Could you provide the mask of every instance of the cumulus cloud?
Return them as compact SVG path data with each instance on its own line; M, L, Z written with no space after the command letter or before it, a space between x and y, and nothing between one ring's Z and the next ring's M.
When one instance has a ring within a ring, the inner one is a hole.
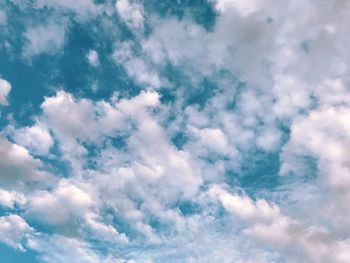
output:
M40 171L41 161L32 157L26 149L21 146L12 143L5 139L0 138L0 173L1 181L0 185L3 186L12 188L17 187L23 188L28 182L45 182L46 179L50 179L46 173Z
M42 155L47 155L54 142L50 134L45 127L42 127L39 122L39 124L30 127L22 128L15 130L14 139L16 143L29 149L34 153Z
M7 81L3 79L0 79L0 105L8 105L8 99L7 99L9 94L11 90L11 84Z
M117 0L116 3L115 7L118 14L121 18L127 25L129 27L133 30L137 31L139 30L143 30L144 22L144 14L143 7L142 5L132 1L128 0Z
M306 226L296 220L284 215L277 206L268 204L265 200L259 199L255 202L248 197L229 193L220 186L215 185L209 191L210 196L219 199L223 206L228 212L245 220L244 223L246 227L242 232L268 248L272 248L278 251L286 258L293 261L304 262L345 262L349 259L350 255L348 251L350 244L348 239L337 239L323 227L319 226Z
M90 196L86 193L80 189L75 186L68 183L62 181L55 191L51 192L45 191L39 192L35 195L30 198L29 203L29 207L26 212L32 217L36 218L36 219L45 223L54 225L61 224L66 224L70 221L72 221L76 218L83 217L86 212L88 208L92 204L92 200Z
M102 200L120 212L122 217L132 222L136 228L150 238L156 240L152 229L145 223L141 211L135 208L133 202L125 191L131 191L150 206L159 205L156 197L162 194L164 202L176 202L177 196L181 193L186 196L193 196L201 181L196 166L191 164L191 157L186 153L175 149L168 141L161 127L148 111L148 109L159 105L158 93L152 92L144 92L131 99L120 99L115 105L104 102L94 104L87 100L76 101L71 95L61 92L55 97L47 98L42 106L46 120L63 145L69 141L73 141L73 145L81 146L75 139L97 143L105 136L110 136L117 132L129 132L129 136L126 153L116 151L112 148L107 148L101 151L99 158L94 160L99 167L98 171L89 171L88 183L96 186L95 191L100 192ZM89 129L86 133L78 125L76 131L72 132L75 123L79 123L83 120L90 125L85 127ZM59 115L63 118L58 119L56 114L62 110L69 110L71 118L67 118L65 114ZM154 192L152 186L162 184L166 192ZM62 148L64 154L69 154L74 160L78 156L72 156L70 150ZM135 124L135 130L130 130L128 127L130 122ZM48 197L43 197L43 200L50 200L51 193L47 193ZM63 209L53 209L63 215ZM108 184L111 180L117 182L113 185ZM118 202L120 198L124 199L123 203ZM114 166L119 162L120 168ZM144 184L143 191L139 186ZM33 204L33 209L39 206ZM32 215L39 214L33 211ZM59 217L53 216L56 221ZM42 211L47 212L46 207ZM162 214L161 210L156 213ZM34 197L33 201L38 200ZM64 103L64 107L60 106ZM117 202L113 202L114 198Z
M25 251L23 244L29 236L33 231L33 229L28 225L24 219L17 215L16 215L10 214L12 215L4 216L0 217L0 232L1 234L0 241L11 247L12 247L21 251Z
M11 209L14 208L15 205L21 205L25 203L26 201L26 199L22 193L20 193L13 191L9 191L2 189L0 189L0 206Z
M114 43L107 55L126 71L127 85L141 89L137 94L132 92L127 96L116 92L108 98L96 99L89 95L61 90L45 98L31 125L22 127L20 123L10 124L4 132L9 138L0 140L0 207L10 213L17 211L29 222L35 222L39 234L29 239L26 246L38 252L43 262L129 262L155 261L194 262L349 262L350 213L348 206L350 200L349 159L346 151L350 146L350 95L348 87L348 45L349 5L344 1L336 0L321 4L316 1L301 1L219 0L212 3L216 13L211 28L201 25L186 14L175 18L170 13L157 15L139 1L119 0L112 7L118 18L106 13L99 18L102 26L111 21L121 21L119 36L113 33L108 43ZM28 39L22 54L28 58L44 53L54 54L63 48L68 26L52 22L28 27L23 35ZM24 249L22 242L31 230L18 215L0 217L4 227L1 241L20 250ZM97 13L98 5L91 1L54 1L38 0L34 8L48 8L81 15L84 19ZM87 54L78 54L93 67L99 66L99 55L96 50L89 50ZM6 105L11 85L2 79L0 89L0 104ZM57 171L55 180L48 180L44 168ZM20 231L12 240L8 232L17 225ZM91 27L94 34L100 28L96 25Z

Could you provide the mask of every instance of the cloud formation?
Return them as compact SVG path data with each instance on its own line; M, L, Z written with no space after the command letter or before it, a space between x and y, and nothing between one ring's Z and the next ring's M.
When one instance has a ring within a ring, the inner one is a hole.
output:
M221 0L187 4L183 1L163 2L129 0L107 1L56 1L36 0L30 5L24 1L13 0L6 3L0 14L0 35L4 38L0 49L6 56L10 71L0 62L0 69L5 79L0 79L0 105L5 107L0 122L0 242L19 253L36 252L38 262L252 262L350 262L350 212L348 205L350 198L350 161L347 151L350 146L350 113L348 34L350 5L346 1L336 0L321 3L315 0L299 1ZM29 87L33 94L25 104L23 98L29 94L13 70L17 68L24 80L39 81ZM14 21L11 13L18 12L20 19ZM89 89L94 83L98 83L99 89Z

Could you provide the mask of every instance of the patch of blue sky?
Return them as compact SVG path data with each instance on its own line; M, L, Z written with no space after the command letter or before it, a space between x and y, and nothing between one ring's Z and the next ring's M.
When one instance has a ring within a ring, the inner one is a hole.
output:
M20 253L12 248L0 243L0 251L1 259L3 263L22 262L34 263L38 263L40 262L38 258L39 254L33 251L29 250L24 252L20 252Z

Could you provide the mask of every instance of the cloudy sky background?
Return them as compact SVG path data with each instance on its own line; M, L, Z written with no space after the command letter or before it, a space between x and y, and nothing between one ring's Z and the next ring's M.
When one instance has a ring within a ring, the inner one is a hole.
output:
M0 262L85 263L216 262L224 263L303 262L350 263L350 107L349 73L350 67L350 2L346 0L163 0L0 0Z

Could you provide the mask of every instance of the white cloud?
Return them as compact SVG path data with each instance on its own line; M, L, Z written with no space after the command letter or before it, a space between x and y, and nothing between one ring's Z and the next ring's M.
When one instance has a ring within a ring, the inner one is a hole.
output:
M50 134L45 127L42 127L39 122L39 124L30 127L22 128L15 130L14 139L16 142L18 144L25 147L31 151L36 154L43 155L47 155L51 147L53 146L54 142Z
M196 138L197 136L199 140L198 144L202 147L207 147L207 148L211 153L215 153L224 155L229 153L231 149L230 148L226 135L219 129L215 128L208 128L198 129L194 127L189 127L190 131L193 133Z
M110 104L103 101L96 105L92 101L85 99L77 100L70 94L60 90L54 97L47 97L41 106L43 113L43 122L51 131L53 135L59 142L59 146L64 155L63 157L70 162L75 172L79 172L84 163L83 158L87 152L85 148L77 143L77 140L82 141L90 141L98 144L103 141L104 136L109 136L116 132L123 122L121 113ZM80 123L85 123L84 127Z
M314 165L318 167L313 184L315 190L306 192L310 197L299 205L304 211L306 207L315 207L316 211L313 209L306 210L304 216L315 221L320 219L324 220L336 236L349 235L350 228L346 227L349 223L350 211L346 207L350 200L349 160L347 153L350 143L350 127L347 120L348 120L350 112L349 108L344 106L334 107L327 106L322 109L314 110L307 116L298 119L292 126L290 140L285 146L281 155L282 164L279 171L282 175L291 173L297 176L309 176L310 164L309 159L313 160ZM317 210L316 207L322 206L323 210Z
M331 107L327 107L323 109L312 111L308 116L301 118L292 125L291 137L282 154L285 162L282 166L282 174L287 171L289 160L293 160L293 156L297 157L299 155L305 156L309 155L317 159L319 163L319 168L322 174L327 177L328 183L334 187L349 186L350 182L347 178L346 174L348 158L346 153L350 143L350 126L347 120L350 116L350 109L343 107L335 108Z
M77 139L85 141L90 141L97 142L104 136L110 136L118 131L123 126L123 113L119 110L119 106L105 101L100 101L96 103L87 99L76 99L70 94L60 90L55 96L46 98L41 107L43 111L43 120L47 125L60 140L68 142ZM137 97L129 102L135 101L136 102L139 97ZM80 125L85 122L84 126ZM119 103L123 104L123 100Z
M211 63L211 52L208 48L209 36L203 28L189 21L181 22L172 18L163 20L159 19L154 21L152 33L149 37L141 41L143 50L145 53L151 60L154 65L163 66L170 62L174 65L181 68L183 73L195 80L204 75L209 75L215 68L215 64Z
M256 222L263 221L270 222L281 216L279 208L277 206L268 204L264 199L258 199L255 203L250 197L246 196L234 195L229 193L220 186L218 185L213 185L209 190L209 196L216 198L221 202L224 208L230 212L240 217L245 220Z
M242 15L246 16L251 14L260 9L262 5L262 1L258 0L248 0L244 1L236 0L219 0L215 1L216 8L221 12L226 12L230 11L230 7L235 9Z
M55 96L46 98L42 105L43 113L41 121L45 123L58 138L61 151L68 160L73 162L82 160L86 149L79 142L86 141L99 145L104 136L112 136L118 132L128 132L127 152L120 152L110 147L101 150L100 154L93 160L97 166L96 170L83 170L81 165L78 173L74 174L78 184L84 185L85 190L72 186L79 193L75 194L70 191L68 195L61 195L66 187L63 180L54 191L41 191L34 194L30 197L26 209L26 215L51 225L74 225L75 219L84 222L81 227L90 234L101 239L112 239L126 242L126 238L123 234L119 234L110 224L101 222L102 218L95 211L107 205L114 208L114 211L119 211L117 216L121 217L128 221L135 230L143 235L151 242L160 242L159 238L148 222L149 218L144 216L142 209L138 209L129 195L130 191L142 199L146 210L155 206L159 207L154 213L161 216L168 203L176 202L179 194L187 198L195 195L201 182L198 172L198 168L192 164L191 156L185 152L175 149L169 142L163 130L149 110L160 105L159 96L156 92L142 92L136 97L129 99L122 99L109 102L102 101L95 103L85 99L78 100L68 93L60 92ZM68 143L74 148L80 147L83 151L82 155L72 153L71 148L64 146ZM87 203L76 202L75 196L90 196L82 200L91 200ZM165 220L175 223L179 220L169 215ZM156 185L168 190L160 192L154 191ZM84 130L79 124L83 122L86 124ZM158 196L163 196L162 201L158 200ZM60 114L65 110L70 114ZM131 123L136 127L129 129ZM110 181L116 181L111 186Z
M34 195L30 197L28 204L29 206L26 211L29 216L50 225L66 224L73 221L77 218L82 218L92 204L92 200L88 193L85 192L73 185L62 180L55 190L53 192L45 191L39 191Z
M13 191L7 191L3 189L0 189L0 206L11 209L14 208L15 204L19 204L21 205L25 203L26 201L26 199L24 195L20 193Z
M45 225L52 226L57 229L64 228L66 234L68 230L69 236L77 236L82 230L92 238L96 238L99 240L113 242L119 242L124 243L128 241L128 240L124 234L120 234L111 224L107 224L103 222L103 218L96 212L99 208L99 201L94 199L87 191L80 188L67 180L61 180L54 190L50 191L38 191L30 196L29 195L27 204L25 206L25 215L30 218Z
M0 175L2 179L0 185L12 188L13 187L24 187L26 183L31 182L40 182L45 183L45 180L50 180L48 175L45 173L38 170L42 164L40 160L34 158L30 155L26 149L16 144L13 144L6 140L0 138Z
M29 247L34 250L40 252L40 259L44 262L56 263L67 262L78 263L82 262L87 263L104 262L104 257L96 252L88 243L76 238L68 237L60 235L55 234L51 236L44 236L39 239L34 239L29 243Z
M133 2L129 0L117 0L115 5L117 13L128 26L129 27L133 30L137 31L141 31L143 30L144 22L144 13L142 5L135 2Z
M100 62L99 61L99 57L98 53L94 50L89 50L89 51L86 56L86 57L88 61L91 66L96 67L98 66Z
M258 147L267 152L272 152L277 150L280 145L280 144L282 133L280 130L275 127L270 127L268 126L263 129L257 137L256 142Z
M117 43L113 52L112 57L114 61L122 65L130 76L134 78L138 83L155 88L159 88L163 83L154 67L144 59L135 55L132 49L132 43L128 42L124 42L122 43Z
M31 27L28 27L24 35L28 42L24 47L23 51L23 55L25 58L29 58L45 53L51 54L61 50L64 46L66 25L64 24L59 24L54 22L50 22L44 25L39 25Z
M3 79L0 78L0 105L8 105L8 99L7 99L9 94L11 90L11 84L7 81Z
M329 262L346 263L350 258L350 253L348 253L350 246L350 241L347 239L337 239L325 228L313 225L309 226L305 226L301 222L294 220L283 214L277 206L268 204L265 200L259 199L255 202L248 197L243 196L236 194L231 194L226 191L220 186L215 185L210 188L209 193L210 196L219 200L228 212L245 220L243 224L247 226L241 231L245 235L252 238L267 248L272 248L277 251L285 258L293 262Z
M0 173L1 177L0 204L7 210L19 205L25 216L52 227L59 234L69 233L70 237L53 235L38 245L37 251L45 254L44 261L59 262L65 255L72 261L101 262L115 259L102 257L83 239L87 236L98 241L123 243L129 241L131 245L160 245L156 253L135 251L131 256L143 254L152 259L162 253L179 254L190 261L280 262L349 262L350 213L348 207L350 200L349 160L347 153L350 147L349 108L350 94L347 87L349 5L344 1L336 0L320 4L316 1L301 1L217 0L215 5L219 12L214 26L209 31L184 16L182 20L154 17L149 21L150 31L143 39L144 19L149 16L138 1L118 0L115 7L119 16L134 33L136 42L116 42L112 58L124 68L129 76L149 90L166 86L175 97L175 102L162 105L160 95L153 91L145 91L132 98L120 98L116 95L108 101L75 98L72 94L62 91L51 97L47 97L41 106L42 114L34 120L41 120L33 126L20 128L14 132L15 145L6 140L0 140ZM276 181L283 184L266 189L259 183L263 172L258 171L250 187L260 184L253 197L228 191L236 187L244 171L240 170L240 164L257 152L276 153L282 148L280 173L290 177ZM43 161L35 160L24 147L34 154L46 155L53 144L53 137L61 155L55 157L61 161L68 161L71 166L68 179L59 179L47 189L34 189L24 193L27 201L22 200L22 193L9 189L15 185L34 180ZM60 49L64 44L65 29L58 29L54 23L29 29L26 34L29 39L28 46L23 49L31 56ZM39 7L47 6L86 15L95 13L95 4L91 1L41 1L36 2ZM187 105L187 99L198 91L204 78L215 84L211 94L201 105ZM172 87L171 81L163 79L162 72L169 63L185 77L184 87ZM170 141L180 131L187 140L178 150ZM92 66L98 65L98 54L92 49L86 57ZM196 211L184 211L178 207L181 202L195 203ZM122 234L117 230L116 221L124 223L133 235ZM232 179L230 187L217 186ZM59 32L46 34L50 27ZM235 174L227 178L227 172L233 170ZM308 172L307 178L296 177ZM289 127L291 131L289 139L287 131ZM314 161L318 169L311 167ZM285 138L290 140L283 146ZM35 250L35 239L31 245Z
M9 216L4 216L0 217L0 241L11 247L12 247L21 251L25 251L24 246L23 248L23 243L29 236L29 235L33 230L25 221L24 219L17 215L7 215Z

